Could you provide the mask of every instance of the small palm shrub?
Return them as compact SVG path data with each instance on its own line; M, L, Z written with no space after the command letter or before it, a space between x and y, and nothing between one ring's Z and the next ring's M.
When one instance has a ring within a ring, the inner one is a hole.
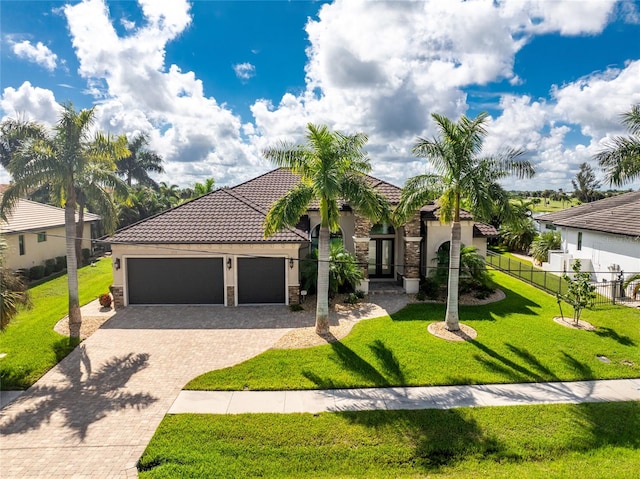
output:
M536 238L531 245L531 255L535 262L539 264L548 261L548 254L550 250L558 250L561 246L561 236L559 232L550 231L544 233Z
M524 217L511 222L503 223L500 227L499 231L501 244L505 245L510 251L524 252L528 252L533 241L538 233L532 219L528 217Z
M363 278L363 274L353 255L346 251L341 243L331 243L330 248L329 287L329 294L331 298L338 293L346 293L353 292L356 286ZM304 287L307 291L314 292L317 290L318 250L314 250L302 261L300 266L302 279Z

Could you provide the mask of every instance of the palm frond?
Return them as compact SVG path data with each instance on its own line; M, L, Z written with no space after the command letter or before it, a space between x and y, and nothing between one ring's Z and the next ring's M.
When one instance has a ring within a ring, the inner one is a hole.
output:
M271 236L286 227L291 227L296 225L302 216L307 210L310 203L314 198L314 194L313 189L302 183L292 189L284 196L275 202L271 207L265 219L264 225L265 233L265 238Z

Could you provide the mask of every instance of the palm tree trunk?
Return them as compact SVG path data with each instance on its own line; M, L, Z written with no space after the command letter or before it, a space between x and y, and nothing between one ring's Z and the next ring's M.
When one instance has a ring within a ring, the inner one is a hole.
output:
M461 242L461 226L459 221L453 221L451 229L450 254L447 303L447 309L445 319L445 328L450 331L456 331L460 330L459 323L458 307L459 293L460 256Z
M83 266L82 246L82 242L84 231L84 208L85 204L81 197L78 202L78 220L76 224L75 245L75 249L76 261L78 266Z
M79 303L79 296L77 270L77 264L75 252L75 243L74 239L75 225L75 200L69 199L65 206L65 220L66 242L67 264L68 291L69 299L69 320L70 336L76 338L80 338L81 313Z
M318 266L316 320L315 326L317 335L324 335L329 333L329 316L328 305L329 283L329 245L330 235L328 227L321 225L319 232L318 253Z

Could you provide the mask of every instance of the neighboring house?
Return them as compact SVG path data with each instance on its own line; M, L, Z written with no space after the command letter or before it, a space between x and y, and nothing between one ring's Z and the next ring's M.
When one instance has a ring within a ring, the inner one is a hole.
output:
M264 238L263 224L270 206L300 181L299 177L284 169L277 169L231 188L221 189L120 230L110 237L114 268L113 296L118 307L134 304L217 304L229 306L266 303L291 304L298 302L300 293L299 263L317 243L320 219L317 205L312 205L295 228L288 228L268 238ZM355 254L366 278L358 287L366 292L372 281L396 281L402 283L407 292L417 292L420 276L433 261L440 246L449 240L450 226L439 224L436 205L427 205L410 222L396 229L386 224L375 225L356 213L347 203L341 203L340 229L333 237L341 237L346 250ZM478 246L482 255L486 254L486 237L496 234L494 227L474 223L467 213L462 220L463 243ZM400 200L400 188L373 177L368 177L368 182L394 205Z
M555 229L560 232L562 239L562 251L550 251L549 262L542 265L545 269L558 272L570 270L573 259L580 259L583 271L592 272L593 279L598 281L618 279L621 270L626 278L632 273L640 272L640 191L635 191L584 204L535 218L541 225L543 230Z
M0 221L0 232L5 238L8 247L5 258L5 267L16 270L41 265L45 260L54 258L58 256L66 256L65 226L64 209L24 199L19 199L15 207L7 216L7 221ZM95 237L97 223L101 218L97 215L85 212L84 219L83 248L91 248L91 239Z

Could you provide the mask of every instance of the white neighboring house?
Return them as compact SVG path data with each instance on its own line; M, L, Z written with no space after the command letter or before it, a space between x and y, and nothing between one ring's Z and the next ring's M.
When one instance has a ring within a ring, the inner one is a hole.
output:
M621 272L626 280L633 273L640 273L640 191L635 191L540 216L535 219L540 223L542 231L554 229L560 232L562 240L562 250L549 252L549 262L543 264L543 268L552 271L570 271L572 260L581 259L582 270L592 272L593 279L600 282L618 279Z
M24 199L19 199L15 207L7 216L7 221L0 221L0 233L4 237L8 247L5 256L5 267L16 270L41 265L45 260L54 258L58 256L66 256L65 226L64 209ZM84 227L82 248L91 248L91 238L95 237L96 226L101 217L90 213L84 213Z

